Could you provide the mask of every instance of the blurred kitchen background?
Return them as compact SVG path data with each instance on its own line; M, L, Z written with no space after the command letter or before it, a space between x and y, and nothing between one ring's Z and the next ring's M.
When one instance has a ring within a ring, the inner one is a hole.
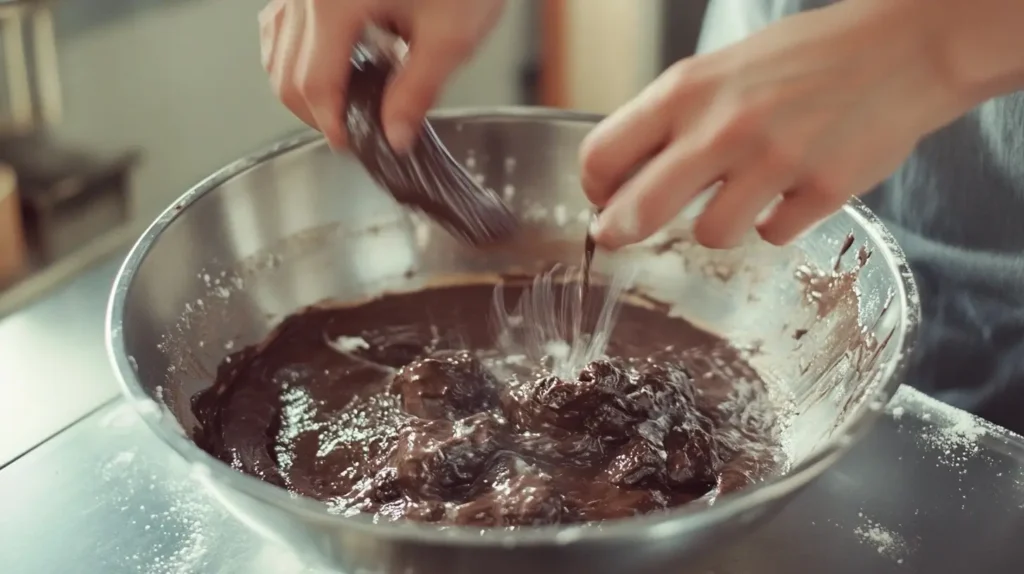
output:
M256 14L266 0L0 0L0 318L59 285L90 265L126 248L153 218L194 183L226 163L304 127L273 98L259 60ZM704 0L510 0L503 21L476 58L449 87L441 106L533 104L606 112L628 99L670 63L693 52L705 4Z

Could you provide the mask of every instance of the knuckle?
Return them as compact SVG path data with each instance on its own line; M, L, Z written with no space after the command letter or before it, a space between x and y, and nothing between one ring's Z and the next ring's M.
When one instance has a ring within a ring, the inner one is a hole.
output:
M803 167L803 154L796 151L790 146L785 143L778 141L772 141L767 144L764 154L763 161L765 171L774 174L791 173L800 171Z
M704 77L705 79L703 60L700 56L686 58L678 61L673 64L663 73L663 77L668 85L672 86L675 90L685 92L705 85Z
M741 110L737 110L726 115L726 119L710 132L708 147L715 150L724 152L741 145L745 146L755 142L751 141L758 137L758 119L749 112Z
M811 192L807 194L815 203L826 207L836 207L840 205L850 198L851 194L847 190L847 186L837 177L834 174L821 171L808 175L806 187Z
M658 84L663 85L665 93L685 91L689 86L690 80L692 77L692 64L687 60L680 60L668 67L660 76Z
M701 72L702 66L698 58L688 58L672 64L650 87L649 95L653 101L663 106L674 107L681 106L699 95L706 84L704 76Z

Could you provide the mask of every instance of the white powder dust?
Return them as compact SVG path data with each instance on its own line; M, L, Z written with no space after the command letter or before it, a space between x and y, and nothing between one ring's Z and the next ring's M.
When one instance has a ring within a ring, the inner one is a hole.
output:
M168 483L157 470L136 463L136 452L127 451L116 454L101 466L101 478L110 485L108 492L115 493L110 501L117 505L131 528L153 541L144 547L144 552L122 553L118 559L120 571L148 574L190 574L206 571L211 547L207 534L207 521L213 509L197 492L195 485L185 481ZM160 496L154 497L156 485L160 486ZM149 504L139 504L138 500L146 500Z
M567 360L572 350L570 344L562 340L553 340L545 343L544 345L544 349L547 355L559 362Z
M991 434L1000 434L1006 431L972 414L941 402L907 386L902 386L887 408L888 414L896 420L903 419L908 411L916 414L919 418L928 423L928 427L921 432L918 439L921 446L937 455L940 464L956 469L963 469L966 463L982 455L982 441Z
M908 552L908 546L904 538L894 531L868 519L865 523L854 530L860 542L865 545L876 549L879 554L902 564Z
M349 336L342 336L328 342L329 346L340 353L345 354L351 353L356 351L369 349L369 345L367 341L361 337Z
M135 446L140 424L131 404L122 404L103 417L99 424L109 438L112 450L101 459L96 469L97 477L106 486L99 503L117 513L130 536L112 540L104 552L110 561L105 571L144 574L197 574L208 572L229 574L328 574L305 563L289 550L262 540L235 520L202 488L183 461L175 455L154 459L153 450Z

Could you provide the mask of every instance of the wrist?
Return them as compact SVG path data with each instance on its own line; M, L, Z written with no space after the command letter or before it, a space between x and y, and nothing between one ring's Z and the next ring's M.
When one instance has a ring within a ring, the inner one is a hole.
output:
M1024 21L1024 0L901 0L916 5L931 27L931 36L937 49L937 56L950 84L959 96L972 107L997 96L1024 89L1024 36L1021 32L1021 25Z
M962 72L958 47L962 41L951 42L954 18L950 18L937 6L961 0L848 0L835 4L848 11L843 17L848 21L854 22L859 46L868 54L876 80L885 84L886 97L892 105L904 107L908 122L928 134L968 111L986 98L980 98L973 75Z

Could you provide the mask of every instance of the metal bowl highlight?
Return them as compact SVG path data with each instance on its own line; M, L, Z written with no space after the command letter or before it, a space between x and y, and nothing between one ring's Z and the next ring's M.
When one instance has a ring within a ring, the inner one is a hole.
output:
M194 476L250 527L314 560L348 572L396 574L622 572L679 572L701 552L720 545L768 515L831 464L867 430L899 385L919 322L919 304L911 275L901 251L881 223L856 200L792 246L777 249L754 239L734 251L711 251L687 242L687 216L647 243L595 260L596 271L615 269L626 258L640 269L638 284L649 296L673 305L673 311L743 346L757 348L750 361L778 396L788 398L793 413L786 434L791 466L786 473L719 500L710 507L694 506L594 527L551 527L484 531L411 524L374 524L368 517L337 517L316 501L299 498L213 460L188 439L194 424L189 397L212 383L216 366L230 350L260 341L283 316L324 299L354 301L389 291L413 290L428 283L469 274L535 270L553 262L578 263L588 206L579 188L576 154L579 142L600 117L542 109L512 108L436 114L432 124L455 157L487 185L505 194L528 228L516 246L483 253L464 246L433 225L407 213L374 185L353 159L334 155L316 134L303 135L229 165L191 189L155 221L129 254L113 286L107 325L109 355L126 393L152 431L194 465ZM854 280L860 294L847 293L821 317L806 274L824 278L818 286ZM838 264L845 274L832 272L850 232L855 242ZM872 255L857 272L860 245Z

